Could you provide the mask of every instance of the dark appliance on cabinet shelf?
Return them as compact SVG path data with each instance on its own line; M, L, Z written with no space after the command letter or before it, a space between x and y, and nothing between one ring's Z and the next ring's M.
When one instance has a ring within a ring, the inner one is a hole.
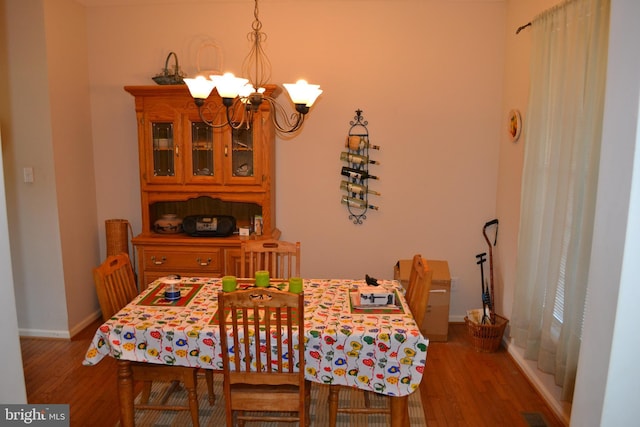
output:
M190 236L199 237L227 237L233 234L236 229L236 221L235 217L228 215L192 215L184 218L182 224L184 232Z

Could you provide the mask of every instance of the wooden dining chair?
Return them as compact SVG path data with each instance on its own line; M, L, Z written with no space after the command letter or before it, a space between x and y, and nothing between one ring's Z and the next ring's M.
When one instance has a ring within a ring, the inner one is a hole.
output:
M427 311L431 287L433 272L428 266L427 261L419 254L415 254L412 261L412 266L405 296L408 304L416 323L423 333L422 328L423 321Z
M300 277L300 242L290 242L272 239L266 239L264 240L245 240L241 242L241 255L240 259L241 267L240 277L254 277L255 271L266 270L270 271L270 277L275 278L287 279L291 277Z
M98 299L102 314L103 321L107 321L131 301L138 295L135 278L128 255L125 253L109 256L102 264L93 270L93 275Z
M131 362L133 378L144 382L140 403L135 407L139 409L190 410L193 424L198 427L198 406L196 390L197 368ZM135 279L129 256L125 253L108 256L104 262L93 270L93 276L99 303L104 322L111 318L138 295ZM181 382L189 393L188 406L169 406L165 404L170 395ZM149 402L152 380L172 381L159 404ZM213 389L213 370L204 370L209 394L209 401L212 406L215 401L215 395Z
M309 406L310 398L310 384L304 377L305 366L303 337L304 317L304 296L269 288L253 288L231 292L219 292L218 297L218 307L224 378L223 386L226 406L226 426L233 427L236 420L239 426L243 426L245 421L275 421L298 422L300 426L308 426L310 422Z
M345 387L332 385L329 389L329 427L336 427L337 413L358 414L391 414L389 402L384 406L372 406L370 400L370 392L366 391L355 390ZM433 272L429 269L426 261L419 253L413 256L411 271L405 297L410 310L417 325L422 331L422 324L427 310ZM359 392L364 393L364 406L339 406L339 394L341 389L350 390L354 393Z

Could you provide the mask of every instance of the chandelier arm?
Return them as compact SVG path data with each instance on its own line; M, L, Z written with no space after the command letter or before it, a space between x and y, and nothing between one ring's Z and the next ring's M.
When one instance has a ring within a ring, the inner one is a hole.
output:
M246 105L246 98L237 97L230 106L226 106L227 124L234 129L240 129L244 127L248 129L250 128L253 120L253 114L251 110ZM240 104L242 115L238 121L234 115L234 112L237 111L239 104Z
M293 133L297 131L302 127L304 120L305 115L297 113L292 113L290 118L295 118L295 124L288 128L284 128L277 122L277 118L278 117L274 116L274 120L276 120L275 126L280 129L280 132L287 133ZM284 119L288 123L290 123L288 119Z
M205 118L203 113L204 107L204 105L199 105L198 107L198 111L200 119L207 125L213 128L220 128L225 127L226 123L215 124L214 120L209 120ZM206 107L211 112L211 108L207 104ZM213 115L214 119L217 114L218 113L214 114Z
M281 133L293 133L300 129L304 121L304 115L298 112L291 113L289 117L285 108L281 105L272 97L265 96L264 99L269 102L272 109L271 118L277 131Z

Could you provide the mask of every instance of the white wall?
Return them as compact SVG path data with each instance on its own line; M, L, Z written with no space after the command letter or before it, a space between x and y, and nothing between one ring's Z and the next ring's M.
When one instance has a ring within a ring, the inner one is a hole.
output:
M64 285L70 335L78 332L95 318L98 306L91 270L100 261L97 240L96 222L97 218L96 193L89 96L90 92L88 64L86 16L85 8L74 1L49 0L45 2L46 40L50 98L53 148L53 160L55 167L55 186L58 205Z
M640 408L637 397L640 380L640 367L637 362L640 346L636 327L640 290L638 286L640 243L640 117L639 113L640 93L640 52L637 45L640 35L637 19L640 14L640 3L634 0L612 0L611 23L604 122L597 202L584 329L571 421L571 425L612 427L637 425L640 418Z
M19 326L25 330L48 331L55 335L64 335L68 329L60 247L59 221L56 197L55 174L51 128L51 113L43 5L40 1L23 2L6 0L7 17L9 80L8 100L11 114L6 127L6 154L5 158L8 213L11 237L11 248ZM34 171L34 184L23 183L23 167L32 167ZM28 21L33 25L23 25Z
M6 31L0 31L0 293L3 297L0 301L0 340L3 344L3 355L0 367L0 376L3 380L0 384L0 402L21 404L27 401L20 346L14 284L14 278L12 270L5 184L5 174L4 161L5 145L2 138L7 131L5 118L9 116L9 106L8 99L9 83L6 77L8 72L7 35ZM6 28L7 14L4 5L0 0L0 28Z
M272 81L282 83L302 77L322 85L324 92L312 110L303 130L295 139L277 141L276 206L277 223L285 239L302 241L303 276L363 278L365 274L390 279L395 261L421 252L427 258L448 260L453 276L459 278L459 289L452 294L451 314L461 320L466 310L480 305L479 273L474 255L487 250L482 234L482 225L495 216L499 140L506 126L501 107L504 52L504 2L393 1L348 1L298 2L273 0L260 3L260 15L269 38L266 48L274 68ZM252 1L213 1L181 4L123 5L88 8L92 122L98 203L98 224L109 218L128 218L136 233L141 230L135 118L132 97L121 88L125 85L153 84L151 77L160 71L169 51L174 50L187 74L195 73L197 50L203 40L215 39L223 50L224 68L238 71L248 49L246 38L252 19ZM381 164L373 169L382 178L371 186L383 194L373 201L381 210L369 213L364 225L354 226L340 200L340 152L357 108L363 109L373 143L383 146L380 152L371 153ZM100 250L104 252L104 234L100 229Z
M3 380L0 389L0 403L26 403L26 393L18 331L18 326L13 283L13 275L11 265L11 254L9 246L4 179L4 171L2 159L2 136L0 133L0 292L3 296L0 300L0 340L3 344L3 361L0 365L0 376ZM0 11L0 22L4 21Z
M3 0L1 4L7 15L6 61L8 65L4 78L8 86L6 101L8 108L1 118L6 125L5 152L5 168L13 273L19 326L23 335L68 337L98 316L98 306L90 269L99 263L97 218L91 130L90 123L85 11L84 7L73 0L41 0L35 1ZM23 183L23 170L26 166L34 169L34 183Z

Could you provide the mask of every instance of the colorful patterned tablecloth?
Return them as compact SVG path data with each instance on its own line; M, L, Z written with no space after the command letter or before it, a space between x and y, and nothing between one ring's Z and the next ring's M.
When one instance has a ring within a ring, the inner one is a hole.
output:
M361 309L354 305L350 293L366 282L338 279L304 279L305 308L305 358L307 379L315 382L350 386L393 396L405 396L416 390L422 378L426 361L428 341L420 332L406 304L400 284L396 281L380 281L380 286L395 293L397 302L393 306ZM183 297L171 302L162 299L162 279L154 282L133 301L99 327L85 356L84 365L95 365L106 356L127 360L150 363L200 367L206 369L220 369L221 363L219 326L214 317L217 311L217 294L221 289L221 279L207 278L183 278L181 285ZM286 289L286 283L277 286Z

